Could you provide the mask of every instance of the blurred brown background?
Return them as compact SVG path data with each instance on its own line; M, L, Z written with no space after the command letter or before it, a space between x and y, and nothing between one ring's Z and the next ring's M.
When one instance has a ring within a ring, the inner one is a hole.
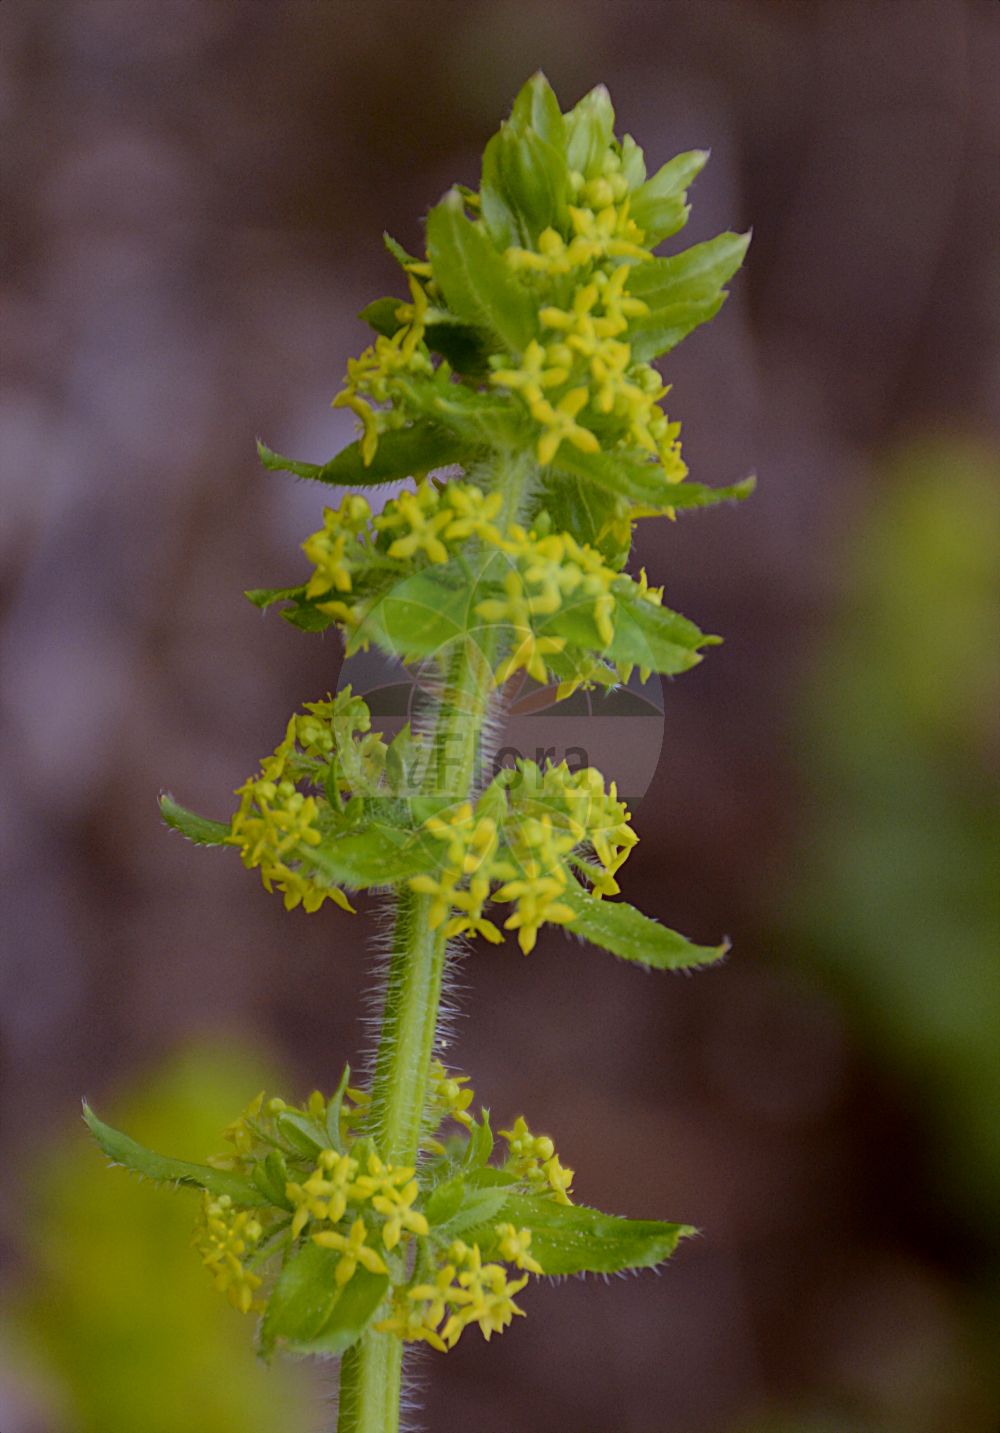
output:
M577 1197L625 1213L691 1220L705 1232L658 1277L536 1288L507 1336L418 1362L426 1427L523 1433L995 1433L1000 1405L996 1366L1000 1122L998 934L989 784L994 776L997 308L1000 6L988 0L671 0L660 3L337 3L333 0L4 0L4 206L2 610L5 894L1 1044L4 1192L0 1206L0 1289L12 1315L0 1340L2 1433L297 1433L330 1428L331 1371L257 1374L247 1324L207 1290L187 1244L187 1204L110 1175L77 1135L78 1096L196 1159L264 1077L302 1095L365 1052L366 919L284 912L233 859L192 849L158 825L157 790L218 816L295 706L335 683L339 648L251 610L241 589L297 580L300 543L330 494L256 469L253 435L305 459L323 460L351 437L350 415L328 409L348 357L366 341L356 310L399 282L380 231L419 246L419 217L453 179L476 183L478 154L525 77L543 67L566 106L601 80L654 166L684 148L711 147L685 241L753 224L749 262L720 318L665 362L693 476L713 484L761 474L749 505L643 526L638 553L674 605L727 642L667 691L664 757L636 822L643 840L626 873L629 898L697 939L734 938L728 965L690 979L651 977L550 933L531 957L484 948L465 962L453 1054L498 1117L526 1111L577 1170Z

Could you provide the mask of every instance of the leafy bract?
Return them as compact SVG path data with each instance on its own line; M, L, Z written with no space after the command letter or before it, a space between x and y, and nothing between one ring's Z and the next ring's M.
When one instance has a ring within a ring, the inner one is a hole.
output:
M302 478L343 486L372 486L409 477L419 477L436 468L459 462L468 456L468 446L460 441L455 434L431 423L419 422L407 427L388 431L380 437L377 449L370 463L365 465L359 442L352 442L326 464L320 465L299 462L279 455L258 440L258 455L264 467L273 471L286 471Z
M111 1160L135 1173L165 1184L194 1186L218 1195L228 1195L236 1206L254 1206L260 1204L260 1192L254 1184L233 1173L208 1166L163 1156L147 1149L128 1136L101 1121L88 1104L83 1104L83 1117L100 1147Z
M165 823L195 844L212 846L225 844L230 834L230 825L203 817L179 805L169 793L162 793L159 799L159 805L161 816Z
M469 581L455 564L449 563L419 571L397 583L369 608L363 621L351 634L348 645L349 654L367 642L373 641L388 654L410 660L434 655L468 630L472 620Z
M564 1205L551 1199L520 1195L509 1195L503 1206L503 1219L531 1231L530 1253L539 1263L544 1274L553 1276L583 1273L613 1273L625 1270L656 1267L672 1255L680 1239L696 1232L691 1226L659 1221L632 1220L608 1214L579 1205ZM485 1256L493 1252L486 1234L478 1236Z
M609 93L605 85L598 85L584 96L564 117L567 139L567 158L570 169L588 178L597 176L612 139L615 115Z
M531 244L544 229L564 225L570 190L567 118L560 113L558 101L544 77L539 73L526 83L515 100L510 119L491 140L484 151L480 192L481 209L487 230L498 249L514 243Z
M268 1358L279 1344L290 1353L340 1355L360 1338L374 1317L388 1290L388 1275L372 1273L362 1267L357 1268L349 1281L342 1287L336 1283L335 1275L340 1256L337 1252L306 1242L288 1259L271 1294L260 1328L259 1341L261 1353Z
M729 950L728 940L715 947L697 946L680 934L662 925L625 902L597 898L579 888L569 887L559 896L575 913L568 930L622 958L653 969L676 970L706 965L720 960Z
M726 297L724 285L740 267L750 240L750 234L723 233L711 240L693 247L673 257L657 259L638 267L632 279L631 291L649 306L649 314L637 321L629 335L633 356L640 361L648 361L669 351L693 330L710 320L720 309Z
M753 490L756 481L751 477L723 488L714 488L691 482L672 483L667 480L659 464L631 454L605 451L587 454L565 443L559 450L553 466L558 470L588 480L608 493L628 500L656 512L662 512L707 506L726 501L745 499Z
M335 836L309 851L304 858L315 871L330 883L354 889L379 888L397 883L417 874L433 869L440 859L440 851L430 839L416 832L402 831L388 822L376 822L366 830L352 834Z
M688 619L670 610L644 601L618 602L613 619L615 636L607 646L601 636L591 605L582 600L576 604L563 606L539 628L540 632L562 636L575 647L598 651L617 663L631 665L666 675L675 675L690 669L700 661L699 647L716 643L719 639L705 635Z
M704 166L710 156L704 151L691 151L677 156L662 167L658 172L632 193L630 200L630 215L644 232L647 244L654 246L683 227L687 220L686 189Z
M518 281L481 226L466 217L461 195L452 189L427 217L428 254L435 277L453 313L466 323L495 332L508 346L517 351L523 349L534 335L537 323L530 294Z

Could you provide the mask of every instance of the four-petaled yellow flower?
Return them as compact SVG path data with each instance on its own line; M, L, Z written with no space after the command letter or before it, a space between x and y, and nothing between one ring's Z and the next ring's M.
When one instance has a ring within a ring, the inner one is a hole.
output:
M350 1233L346 1236L334 1230L315 1233L311 1238L318 1246L342 1252L342 1256L335 1268L335 1281L339 1287L349 1283L359 1265L376 1274L388 1274L388 1269L378 1252L366 1245L367 1228L363 1219L359 1216L351 1226Z
M531 405L531 413L546 430L538 440L537 455L539 463L543 466L551 465L563 442L567 441L580 451L586 453L594 453L600 451L600 443L595 433L576 421L577 416L588 402L589 394L586 387L576 387L559 400L554 408L544 397Z

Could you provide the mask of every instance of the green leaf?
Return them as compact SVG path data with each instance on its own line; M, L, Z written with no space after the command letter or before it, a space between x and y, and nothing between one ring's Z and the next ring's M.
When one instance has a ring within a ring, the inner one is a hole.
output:
M564 149L566 142L566 124L556 96L543 73L539 70L525 84L514 101L510 119L511 127L516 130L532 129L544 140L558 149Z
M678 304L656 312L638 321L629 336L635 361L648 362L671 351L690 333L714 318L724 304L727 295L723 292L710 300Z
M488 1109L483 1109L481 1121L474 1121L471 1129L465 1154L462 1163L466 1171L480 1170L486 1166L492 1154L495 1142L491 1127Z
M500 1219L502 1213L506 1218L506 1204L511 1197L509 1185L501 1184L475 1188L466 1186L460 1207L449 1219L440 1226L441 1232L449 1239Z
M497 133L487 144L483 156L480 186L480 208L484 226L489 237L497 250L501 251L514 244L527 242L531 235L522 230L519 217L504 194L500 163L500 152L503 142L501 133Z
M413 408L422 408L433 423L449 430L461 443L466 454L485 447L511 448L525 444L531 431L531 422L523 406L514 400L503 398L493 390L481 392L460 384L433 382L410 383L407 397Z
M691 151L675 157L631 194L629 215L645 233L645 242L651 246L657 244L683 227L687 220L688 210L685 200L686 189L704 166L710 156L704 151Z
M584 453L564 442L559 449L553 466L558 470L589 481L613 496L623 496L633 503L663 511L672 500L672 487L677 486L668 483L659 464L619 453L606 452Z
M531 296L499 254L482 228L466 217L460 195L453 188L429 214L427 222L428 251L435 277L453 313L460 319L475 326L492 330L512 349L521 352L536 332L535 308Z
M357 317L374 329L376 333L391 338L396 334L402 325L395 312L405 300L392 297L383 297L368 304L359 313Z
M441 846L419 833L403 830L387 822L375 824L366 831L351 835L338 835L325 840L315 847L299 853L302 859L330 884L356 889L382 888L396 884L412 876L435 869L441 859Z
M618 495L601 488L592 481L567 474L561 474L550 478L546 485L542 503L551 518L556 530L570 533L577 541L597 548L613 566L620 568L627 559L631 544L630 540L623 546L621 541L605 534L605 530L618 514L620 503Z
M468 446L457 439L455 435L429 423L418 423L406 428L389 431L380 435L375 455L369 465L364 465L359 442L351 443L325 465L301 463L276 454L258 440L258 454L264 467L273 471L286 471L302 478L343 486L372 486L412 476L418 477L433 469L462 461L468 455Z
M330 593L315 599L306 598L306 585L279 589L248 589L244 594L253 605L263 611L280 602L292 604L280 611L281 618L302 631L316 632L325 630L336 622L336 618L321 610L320 603L329 599Z
M421 262L416 256L409 254L407 250L387 232L383 232L383 241L386 248L405 272L410 265Z
M542 1267L545 1274L554 1276L589 1272L607 1273L656 1267L672 1255L680 1239L696 1232L691 1226L657 1221L632 1220L607 1214L579 1205L563 1205L550 1198L515 1195L508 1197L502 1213L505 1221L532 1230L530 1253ZM483 1248L484 1257L489 1257L494 1249Z
M159 797L159 805L162 818L169 827L177 831L195 844L214 846L225 844L230 834L230 825L205 818L182 807L166 792Z
M614 662L630 664L666 675L674 675L690 669L701 660L698 649L707 645L717 645L720 639L703 634L693 622L668 608L657 606L640 599L633 602L619 602L614 618L614 638L606 653Z
M288 1210L293 1208L291 1201L287 1198L286 1187L289 1177L287 1166L283 1155L278 1150L271 1150L262 1162L256 1164L252 1172L253 1181L268 1202L278 1207Z
M426 1203L424 1211L429 1224L434 1227L446 1224L459 1211L467 1189L462 1178L453 1178L438 1185L431 1193Z
M261 611L280 601L290 601L299 602L304 599L306 589L304 585L280 589L249 589L244 592L244 596Z
M315 603L303 602L281 610L281 618L299 630L307 632L321 632L336 624L337 619L329 613L324 613ZM333 594L326 594L327 599Z
M366 642L373 641L388 654L407 660L432 656L467 631L477 621L471 609L471 591L468 581L457 565L450 563L424 569L396 584L373 604L358 627L352 632L348 649L349 654Z
M326 1129L319 1126L318 1122L309 1117L286 1109L275 1116L275 1127L291 1148L313 1159L319 1151L330 1146L330 1141Z
M255 1207L261 1204L261 1193L254 1184L238 1175L209 1166L166 1157L149 1150L126 1135L101 1121L86 1102L83 1103L83 1117L100 1147L111 1160L133 1172L163 1183L198 1187L219 1195L228 1195L236 1205Z
M626 663L667 675L675 675L690 669L701 660L697 648L719 641L701 633L694 623L672 611L641 600L619 602L614 619L614 637L607 647L597 627L590 600L584 599L577 603L570 601L539 627L539 632L565 637L570 644L585 651L597 652L617 663Z
M568 167L588 178L600 175L603 161L613 137L615 115L608 89L603 85L599 85L586 94L565 117L567 140Z
M630 273L629 292L640 298L655 311L680 303L698 301L714 297L741 266L751 239L750 233L741 234L727 231L670 257L658 258L636 267Z
M567 205L570 197L569 170L564 152L532 130L517 134L512 128L503 132L504 145L500 152L501 165L507 191L512 198L532 241L546 228L562 229L567 223Z
M650 314L636 321L629 335L634 357L640 361L648 361L670 350L695 328L708 321L719 311L726 297L724 286L740 267L750 241L750 234L726 233L669 258L657 259L634 270L629 290L650 307Z
M430 308L425 319L424 340L431 351L444 357L453 369L464 374L482 374L486 372L489 354L498 346L489 340L482 330L461 322L444 309ZM391 338L401 326L395 312L402 301L394 298L384 298L374 301L358 315L380 334Z
M630 134L625 134L622 139L621 147L622 172L631 190L635 190L645 182L646 176L646 168L643 151Z
M335 1274L340 1258L338 1251L323 1249L310 1241L297 1249L286 1263L275 1285L261 1324L259 1339L261 1353L268 1358L280 1344L290 1352L340 1354L357 1341L373 1318L388 1289L389 1277L358 1268L343 1288L336 1285Z
M726 955L730 947L728 940L715 947L695 946L683 936L646 916L625 902L596 898L583 890L568 887L559 898L574 910L575 916L567 930L624 959L655 969L674 970L691 968L716 962Z
M706 506L721 502L746 498L753 490L756 480L752 477L730 486L717 489L690 482L668 483L659 464L627 453L611 452L583 453L568 444L562 444L553 465L558 470L589 481L608 493L627 498L630 502L661 511L676 510Z
M345 1153L341 1136L340 1122L343 1104L350 1078L350 1066L346 1062L336 1089L328 1101L325 1122L327 1132L331 1146L341 1154Z

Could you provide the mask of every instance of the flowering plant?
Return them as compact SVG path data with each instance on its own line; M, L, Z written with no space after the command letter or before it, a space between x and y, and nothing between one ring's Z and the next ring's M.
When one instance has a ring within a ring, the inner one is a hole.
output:
M426 698L418 719L389 741L373 730L368 705L348 686L291 716L281 742L237 792L240 806L228 824L205 820L163 797L164 820L197 844L232 846L288 908L315 912L330 900L350 911L349 891L390 890L396 919L371 1079L352 1084L346 1067L331 1097L315 1092L301 1107L259 1094L225 1133L227 1151L202 1167L152 1153L84 1111L107 1155L138 1173L202 1191L196 1244L217 1285L243 1313L259 1312L259 1351L342 1356L339 1433L392 1433L398 1425L403 1346L419 1342L445 1352L474 1324L488 1339L523 1311L515 1301L531 1277L655 1267L690 1229L675 1223L621 1219L579 1204L553 1142L517 1118L497 1142L464 1077L448 1071L436 1055L441 983L456 941L503 942L510 932L527 954L547 923L647 967L676 970L717 960L726 946L698 947L619 900L618 873L636 841L626 804L594 768L526 761L491 772L490 740L506 686L519 671L564 698L576 690L687 670L714 639L663 605L663 590L625 572L635 521L746 495L751 482L714 490L686 481L677 425L660 406L667 391L653 362L719 310L748 238L728 233L666 258L652 252L687 222L686 190L708 156L684 153L650 176L631 136L615 139L610 97L598 87L565 114L540 74L519 93L510 119L486 147L479 191L456 187L428 214L426 258L385 240L402 269L408 297L379 299L363 312L376 338L349 367L335 404L356 414L360 437L322 467L291 461L259 445L264 467L351 489L414 480L378 508L356 491L325 510L322 527L302 544L310 572L298 585L247 593L305 631L339 628L349 653L372 646L419 669Z

